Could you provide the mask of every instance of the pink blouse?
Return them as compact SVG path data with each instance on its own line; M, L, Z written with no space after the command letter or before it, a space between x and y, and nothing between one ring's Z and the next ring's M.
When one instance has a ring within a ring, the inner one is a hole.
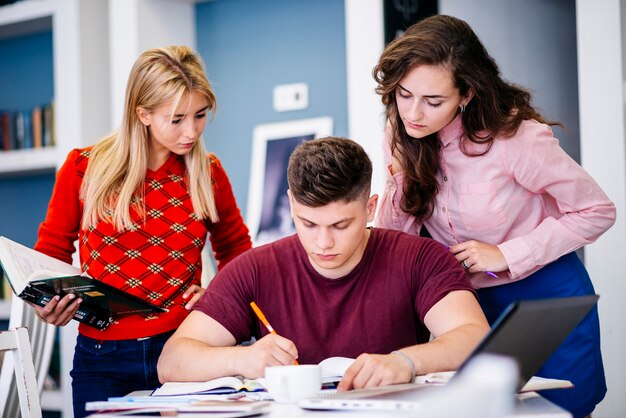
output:
M482 156L472 157L462 153L459 144L464 133L460 115L438 133L442 146L439 179L440 187L433 214L424 224L434 239L449 246L472 239L498 246L509 266L509 271L497 273L498 280L483 273L472 274L471 281L475 288L488 287L523 279L559 257L594 241L615 222L616 207L589 174L563 151L549 126L533 121L524 121L512 138L496 138L489 152ZM418 234L421 226L414 217L400 210L404 177L402 172L391 175L389 171L376 222L377 226ZM383 147L386 166L391 165L390 132L387 128ZM470 150L481 151L481 146L468 142Z

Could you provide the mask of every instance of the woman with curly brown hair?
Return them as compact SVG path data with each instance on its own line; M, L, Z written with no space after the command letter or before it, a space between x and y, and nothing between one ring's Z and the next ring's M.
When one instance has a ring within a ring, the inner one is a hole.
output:
M528 91L503 79L496 63L468 24L454 17L440 15L428 18L414 25L386 47L373 73L387 116L384 146L388 177L376 225L418 234L423 226L432 237L448 247L469 274L487 318L492 323L511 301L518 299L534 299L595 293L586 270L574 251L594 241L615 222L615 206L591 177L561 149L550 128L557 123L548 121L534 108ZM597 307L577 328L543 367L540 376L572 380L576 389L546 392L544 396L569 410L577 417L588 415L603 398L606 390L600 347Z

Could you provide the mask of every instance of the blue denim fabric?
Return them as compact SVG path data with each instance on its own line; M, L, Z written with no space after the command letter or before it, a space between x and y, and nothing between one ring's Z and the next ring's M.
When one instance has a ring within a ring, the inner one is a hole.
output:
M73 368L70 373L72 380L74 418L81 418L89 414L85 410L85 402L106 400L110 397L123 396L135 390L142 390L153 389L159 386L156 366L159 356L166 341L173 333L173 331L142 340L118 340L110 341L96 340L79 334L74 355Z
M542 396L570 411L575 418L584 417L591 414L595 407L604 397L607 390L600 347L600 336L598 311L596 306L571 333L536 374L538 376L570 380L576 386L572 389L541 391ZM479 301L489 322L493 323L509 303L515 300L551 298L595 294L593 286L585 268L575 253L570 253L549 264L525 279L505 285L478 290Z

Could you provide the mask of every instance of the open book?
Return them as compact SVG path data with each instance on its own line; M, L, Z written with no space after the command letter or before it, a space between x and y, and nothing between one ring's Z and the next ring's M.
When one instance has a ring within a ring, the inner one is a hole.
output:
M105 329L115 317L140 313L144 314L166 312L166 310L96 279L91 278L76 267L24 246L5 237L0 237L0 264L4 271L14 293L19 297L40 306L44 306L56 295L62 296L72 293L83 299L73 319L99 329Z
M262 379L248 379L238 376L228 376L201 382L166 382L160 387L154 390L151 396L174 396L187 395L210 394L225 394L237 392L249 392L264 391L266 387L262 383Z
M530 392L543 390L571 388L574 386L572 382L567 380L556 379L539 377L540 376L533 376L522 388L519 392L521 393L526 392ZM456 372L454 371L450 371L448 372L439 372L431 373L421 377L421 380L426 383L440 384L444 384L449 382Z
M214 379L202 382L166 382L160 387L154 390L151 396L173 396L207 394L224 394L242 391L250 392L265 391L265 378L249 379L237 376L228 376ZM354 362L354 359L343 357L332 357L326 359L319 363L322 369L322 383L328 383L340 381L348 367Z
M342 379L346 371L353 363L356 359L344 357L331 357L326 359L319 363L322 369L322 384L338 382Z

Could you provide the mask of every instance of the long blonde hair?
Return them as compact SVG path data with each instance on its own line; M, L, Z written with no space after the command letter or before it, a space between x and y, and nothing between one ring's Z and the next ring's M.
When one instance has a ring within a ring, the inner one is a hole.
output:
M137 59L131 71L126 90L124 115L119 130L101 139L92 149L80 194L84 202L84 211L81 225L84 230L100 221L110 221L118 231L135 228L131 215L131 207L144 216L143 188L148 167L149 143L149 129L141 123L137 114L139 106L150 113L166 102L172 100L175 108L183 97L197 91L206 96L209 110L214 113L217 104L214 93L207 78L201 58L187 46L171 46L147 50ZM190 153L184 156L187 172L186 180L195 214L200 218L216 222L218 217L214 199L209 163L202 139L196 142Z

